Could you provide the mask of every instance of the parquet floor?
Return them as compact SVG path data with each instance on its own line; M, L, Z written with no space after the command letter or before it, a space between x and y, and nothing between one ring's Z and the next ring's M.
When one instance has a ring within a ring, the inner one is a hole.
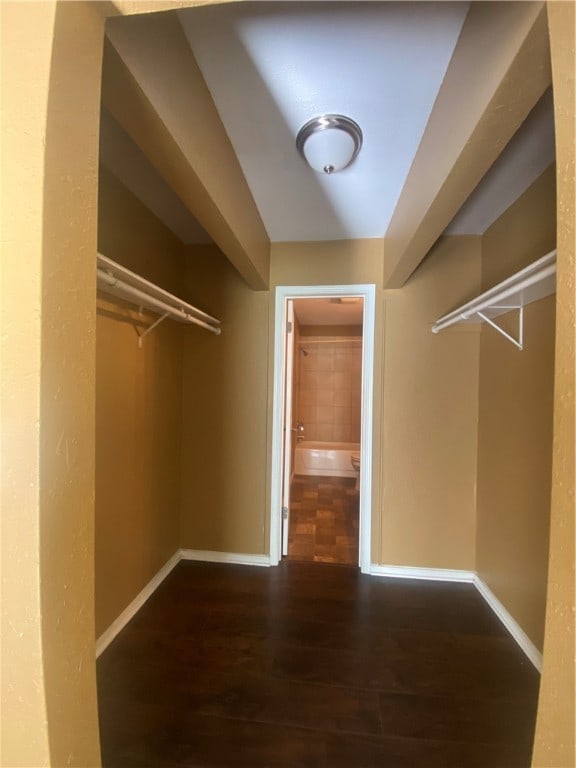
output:
M288 552L288 558L292 560L310 561L354 565L358 565L359 493L354 489L355 481L351 478L294 476L291 486Z
M539 677L472 585L375 578L338 565L285 561L276 568L181 562L98 660L98 677L102 757L106 768L529 768Z

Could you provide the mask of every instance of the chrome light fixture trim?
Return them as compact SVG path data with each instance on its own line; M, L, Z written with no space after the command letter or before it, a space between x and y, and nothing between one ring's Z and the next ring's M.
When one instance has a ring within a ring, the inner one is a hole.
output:
M353 141L353 150L351 156L346 158L338 169L332 162L328 162L321 168L314 168L314 170L322 170L324 173L329 174L342 170L349 166L356 158L362 146L363 140L363 135L360 126L353 120L346 116L338 114L326 114L312 119L302 126L298 133L296 140L296 146L299 152L306 162L310 164L304 150L305 143L311 136L320 132L330 130L340 130L347 134Z

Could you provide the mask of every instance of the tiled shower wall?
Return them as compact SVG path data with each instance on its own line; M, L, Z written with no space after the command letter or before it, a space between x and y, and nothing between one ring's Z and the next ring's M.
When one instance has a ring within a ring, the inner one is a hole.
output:
M306 350L307 355L300 353L300 376L298 402L298 420L304 423L304 439L309 440L344 442L360 442L361 392L361 367L362 359L361 338L350 337L341 341L327 337L302 336L300 348Z

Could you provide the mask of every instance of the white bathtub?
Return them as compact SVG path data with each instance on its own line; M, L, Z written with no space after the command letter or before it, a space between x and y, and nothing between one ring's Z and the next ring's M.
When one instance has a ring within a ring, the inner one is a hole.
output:
M351 463L351 453L360 453L360 443L303 441L296 444L295 450L294 475L347 477L356 478L357 474L353 469Z

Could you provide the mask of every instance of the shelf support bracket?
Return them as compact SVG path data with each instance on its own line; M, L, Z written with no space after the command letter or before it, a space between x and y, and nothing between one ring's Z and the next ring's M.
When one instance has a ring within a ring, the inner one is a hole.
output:
M523 317L523 305L519 306L492 306L491 309L514 310L518 310L518 339L516 339L508 333L490 318L486 316L483 312L477 311L476 315L492 327L516 346L519 350L523 350L523 332L524 328Z
M139 348L142 348L142 339L146 336L169 316L169 313L165 313L149 326L142 332L137 331L138 335L138 344Z

